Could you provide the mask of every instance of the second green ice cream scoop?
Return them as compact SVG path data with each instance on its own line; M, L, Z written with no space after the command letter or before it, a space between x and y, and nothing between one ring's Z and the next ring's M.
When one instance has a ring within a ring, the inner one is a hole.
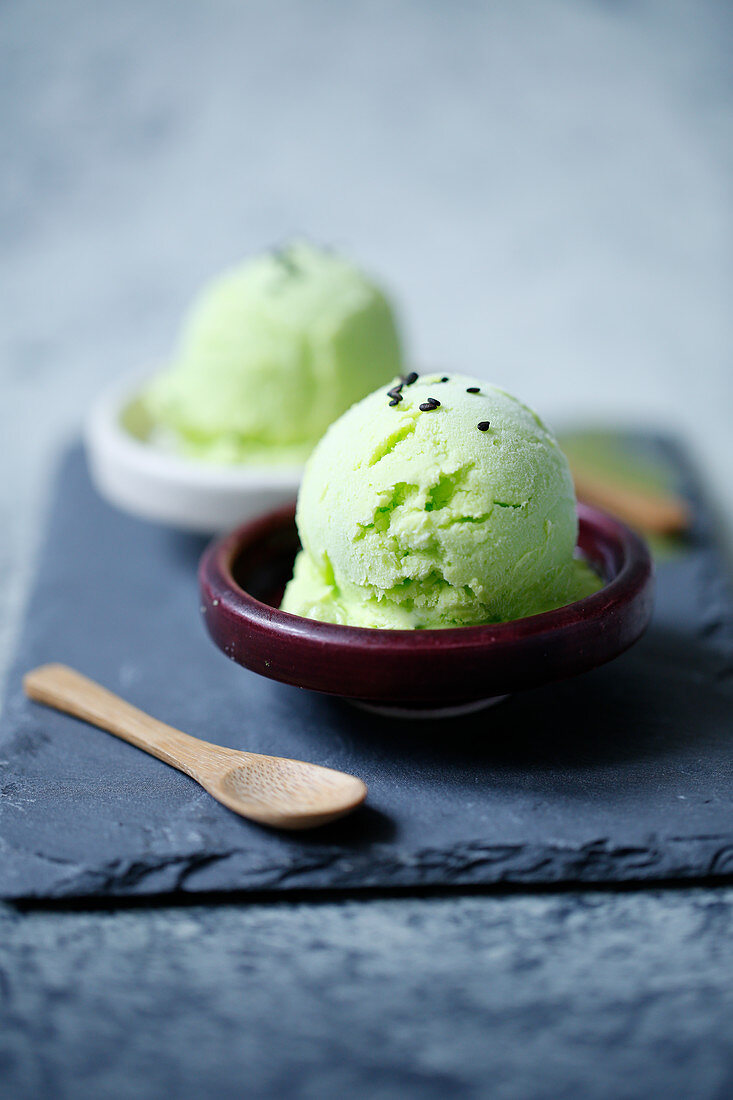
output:
M401 370L401 346L393 312L385 295L364 273L340 256L302 242L259 257L219 278L201 294L185 324L177 360L151 383L142 398L147 417L179 452L194 458L223 463L302 463L330 423L354 402Z
M355 405L330 427L308 461L298 500L297 522L303 548L281 605L284 611L331 622L370 627L409 628L446 627L505 621L543 612L593 593L602 583L589 566L573 557L577 536L576 500L568 463L553 436L533 411L501 389L467 376L430 374L378 390Z

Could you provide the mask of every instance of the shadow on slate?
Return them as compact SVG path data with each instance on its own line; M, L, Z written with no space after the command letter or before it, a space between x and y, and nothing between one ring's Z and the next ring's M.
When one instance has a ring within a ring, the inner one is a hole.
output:
M75 448L62 463L37 577L9 684L0 733L0 896L14 899L136 895L185 891L268 891L446 886L502 883L621 882L732 875L733 610L709 515L684 460L668 443L631 436L625 446L653 452L673 466L678 484L696 504L696 525L685 550L659 565L655 619L644 640L618 660L583 677L513 697L501 706L464 719L413 723L375 717L332 699L268 681L227 661L209 641L199 619L195 566L204 542L127 517L105 505L91 489L81 449ZM19 686L23 671L52 659L69 663L156 716L195 735L234 747L307 759L360 775L369 783L369 805L343 821L313 833L289 835L269 831L234 816L183 775L99 730L26 701Z

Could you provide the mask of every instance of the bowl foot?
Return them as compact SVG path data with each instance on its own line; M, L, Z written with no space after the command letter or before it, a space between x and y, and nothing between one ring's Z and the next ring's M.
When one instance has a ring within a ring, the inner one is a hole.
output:
M497 704L508 698L506 694L456 705L440 707L425 707L375 704L365 701L351 699L347 701L355 706L366 711L386 717L414 720L419 719L440 719L467 715Z

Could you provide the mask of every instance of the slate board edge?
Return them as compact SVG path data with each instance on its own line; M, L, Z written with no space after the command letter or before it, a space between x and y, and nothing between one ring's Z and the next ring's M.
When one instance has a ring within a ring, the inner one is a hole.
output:
M247 869L239 866L248 853L236 850L202 855L188 854L144 861L114 860L94 871L75 872L37 855L47 866L43 887L32 891L23 886L23 867L18 865L17 886L9 882L0 888L0 897L10 901L94 897L113 897L182 893L296 891L384 889L386 879L392 889L437 887L507 885L547 886L568 883L636 883L650 887L663 881L728 879L733 873L733 832L727 835L678 837L650 840L646 846L613 846L604 838L580 846L472 844L454 848L447 861L445 851L427 849L396 854L377 848L354 859L342 850L314 852L283 865ZM226 863L228 885L222 889L220 873ZM28 865L26 854L17 862ZM206 872L215 869L213 878Z

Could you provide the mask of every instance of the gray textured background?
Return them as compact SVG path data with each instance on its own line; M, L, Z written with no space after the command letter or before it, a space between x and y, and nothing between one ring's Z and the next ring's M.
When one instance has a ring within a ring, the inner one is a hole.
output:
M9 956L13 971L3 987L9 1010L0 1033L0 1072L13 1083L12 1097L102 1100L121 1097L189 1100L254 1097L376 1100L482 1098L497 1100L608 1100L729 1098L733 1089L730 1034L733 997L730 984L733 890L689 892L445 899L407 899L166 909L120 913L0 914L0 963Z
M26 2L0 10L0 444L0 593L2 665L6 663L33 561L40 511L60 442L76 433L83 408L108 378L168 355L181 314L201 280L252 250L302 231L344 247L380 274L399 295L415 360L464 366L515 389L555 422L588 417L671 427L689 442L730 523L733 518L730 358L731 6L717 2L379 3ZM465 898L65 914L2 912L0 1071L13 1096L110 1097L293 1095L568 1097L722 1097L731 1093L731 891L726 889L612 896Z

